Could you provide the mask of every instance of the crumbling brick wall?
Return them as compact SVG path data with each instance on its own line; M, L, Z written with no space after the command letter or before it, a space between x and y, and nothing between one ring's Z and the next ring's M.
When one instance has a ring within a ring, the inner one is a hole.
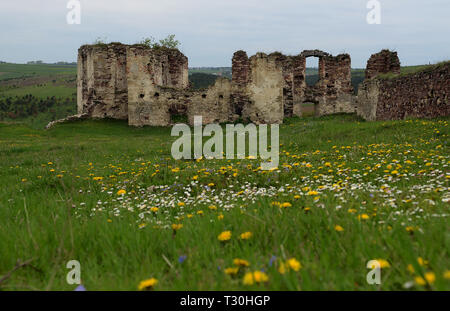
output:
M449 102L450 90L450 61L439 65L432 66L422 71L416 73L404 75L399 75L395 77L381 77L373 79L368 79L364 81L359 89L358 96L358 115L367 120L397 120L411 117L424 118L432 118L442 116L446 116L450 114L450 106Z
M381 74L389 73L400 74L400 61L398 57L397 52L393 52L385 49L371 56L367 63L365 75L366 79L371 79Z

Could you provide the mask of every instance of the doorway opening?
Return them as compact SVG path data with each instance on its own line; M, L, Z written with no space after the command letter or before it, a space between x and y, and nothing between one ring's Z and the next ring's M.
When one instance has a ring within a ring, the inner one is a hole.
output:
M306 78L306 84L311 87L315 85L319 80L319 58L317 57L307 57L306 60L306 70L305 74Z
M308 117L315 116L317 112L318 104L314 102L308 101L306 101L302 103L301 108L301 115L304 117Z

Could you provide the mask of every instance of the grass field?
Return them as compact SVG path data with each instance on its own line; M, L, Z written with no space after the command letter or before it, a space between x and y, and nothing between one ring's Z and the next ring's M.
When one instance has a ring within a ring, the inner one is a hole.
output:
M33 65L29 64L22 64L0 63L0 81L5 80L34 77L45 76L68 75L76 75L77 67L72 65L59 65L37 64Z
M66 263L71 260L80 261L82 283L89 290L136 290L141 281L153 278L158 280L154 290L450 290L449 173L448 118L437 120L412 120L389 122L362 122L353 115L339 115L330 117L288 119L280 130L280 168L270 172L258 170L260 160L221 160L177 161L172 159L170 149L175 137L170 137L170 128L131 128L121 121L86 121L60 125L48 131L31 129L21 124L0 124L0 281L0 290L73 290L76 285L66 284ZM369 285L366 281L367 261L378 258L382 266L382 285ZM32 262L14 271L18 260Z

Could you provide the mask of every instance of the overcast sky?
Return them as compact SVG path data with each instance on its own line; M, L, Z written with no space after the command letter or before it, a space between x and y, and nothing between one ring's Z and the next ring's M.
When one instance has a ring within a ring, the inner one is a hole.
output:
M135 43L147 36L161 38L174 33L181 42L181 50L189 59L189 66L231 66L231 57L236 50L243 49L251 56L258 51L268 52L279 51L288 54L297 54L306 49L320 49L333 54L346 52L352 56L352 67L364 67L370 55L384 48L396 50L403 65L432 63L450 58L450 0L381 0L381 25L369 25L366 21L368 0L166 0L81 0L81 25L68 25L66 20L68 0L0 0L0 60L21 63L31 60L42 60L46 62L67 61L76 61L77 50L80 45L93 42L98 36L109 41L119 41L125 43Z

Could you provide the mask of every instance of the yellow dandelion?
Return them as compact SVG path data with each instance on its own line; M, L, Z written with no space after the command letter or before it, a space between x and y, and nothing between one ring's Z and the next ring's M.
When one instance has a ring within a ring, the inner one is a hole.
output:
M286 267L284 263L282 262L279 267L278 270L280 274L285 274L286 272Z
M310 196L316 195L320 194L316 191L310 191L306 194Z
M242 233L240 236L240 239L243 240L247 240L251 238L253 234L251 233L253 232L244 232L246 233Z
M117 194L118 195L122 195L126 194L126 190L122 189L118 191Z
M259 283L268 282L269 278L268 278L267 274L261 271L254 271L253 276L254 281L257 283Z
M390 266L389 262L387 260L381 259L376 259L380 265L380 268L389 268Z
M428 284L433 284L435 282L436 278L435 274L432 272L426 272L424 276L426 281L427 281Z
M301 263L297 260L295 258L291 258L286 261L286 266L291 269L295 271L299 271L302 267Z
M336 229L334 230L340 232L344 231L344 228L342 226L338 225L336 225L334 229Z
M221 233L220 233L218 237L218 240L223 242L227 241L231 239L231 231L225 231Z
M143 290L150 290L154 288L158 282L158 280L154 278L151 278L140 282L138 288L138 289L142 291Z
M417 261L421 267L422 266L428 265L428 261L423 259L422 257L418 257L417 260Z
M231 268L227 268L223 271L228 275L236 275L239 271L239 267L229 267Z
M180 230L183 226L183 224L172 224L172 226L171 226L174 231L176 231Z
M446 270L443 275L444 278L448 280L450 279L450 270Z
M238 258L236 258L233 260L233 264L237 266L244 267L249 267L250 265L250 263L246 260Z
M251 272L247 272L244 276L243 280L243 284L246 285L252 285L254 284L253 273Z
M361 214L363 215L358 215L358 219L361 220L361 219L366 220L370 218L369 215L365 214Z

